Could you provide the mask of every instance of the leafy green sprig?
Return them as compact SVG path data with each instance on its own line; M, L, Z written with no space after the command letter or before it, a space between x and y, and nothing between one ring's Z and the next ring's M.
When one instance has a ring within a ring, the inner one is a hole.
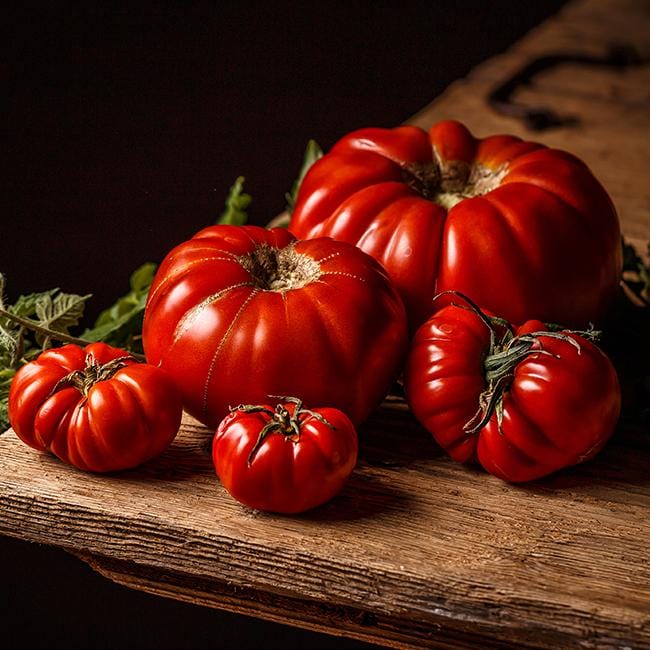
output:
M142 325L146 302L156 269L156 264L147 261L130 276L129 291L109 307L101 312L92 327L86 329L77 337L72 332L82 321L86 304L92 296L66 293L57 288L42 292L22 295L10 306L4 301L5 277L0 273L0 434L9 427L7 404L9 391L13 378L20 367L34 359L44 350L52 346L54 342L83 345L100 341L125 350L136 356L142 355ZM247 209L252 200L251 195L244 192L244 176L239 176L231 187L225 202L225 207L216 224L243 225L248 221ZM300 185L310 166L324 154L313 139L307 145L298 177L286 196L288 213L283 216L283 225L288 225L288 215L293 210Z
M225 203L225 208L216 224L235 225L243 225L248 221L248 216L246 211L252 200L251 196L243 191L245 177L239 176L231 187Z

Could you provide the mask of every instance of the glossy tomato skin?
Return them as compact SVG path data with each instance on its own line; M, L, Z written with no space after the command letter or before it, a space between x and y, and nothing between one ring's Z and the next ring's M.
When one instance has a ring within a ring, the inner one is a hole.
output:
M323 403L342 409L356 424L364 420L383 398L405 357L407 336L406 316L400 297L382 267L356 247L327 237L301 242L284 229L269 230L254 226L216 226L205 229L170 252L159 268L150 292L144 320L143 339L147 360L168 370L182 392L187 412L214 429L234 404L266 402L268 395L299 395L308 403ZM276 278L268 288L251 269L250 260L270 253L286 257L295 267L290 278ZM302 280L289 286L299 275Z
M277 432L269 434L249 462L249 458L262 429L271 419L275 406L265 404L266 413L261 411L250 413L234 410L220 424L214 437L212 451L215 470L224 487L232 497L244 505L258 510L288 514L300 513L327 502L340 492L356 463L358 451L357 434L351 421L342 411L332 408L314 408L314 412L326 419L327 424L307 412L299 415L300 435L298 439L287 437ZM284 401L284 405L292 414L296 404Z
M459 121L443 121L427 131L409 125L391 129L365 128L343 137L332 150L312 166L301 184L289 228L299 238L330 236L359 246L385 266L404 299L413 330L431 314L431 297L445 290L456 290L514 323L532 318L582 327L601 320L616 294L622 265L619 222L611 199L583 162L570 154L512 136L498 135L477 140Z
M94 384L85 397L77 387L69 386L55 390L57 383L72 372L84 370L89 354L101 365L125 357L125 352L102 343L93 343L84 348L74 345L67 345L45 351L18 371L11 385L8 405L11 425L20 439L32 448L51 452L65 462L85 471L108 472L134 467L158 455L172 442L179 428L182 414L181 399L173 383L163 371L150 365L137 363L133 358L126 359L123 367L109 378Z
M488 388L483 363L490 348L490 333L484 322L472 311L456 305L448 305L431 317L416 333L405 371L405 387L409 404L415 416L452 458L462 462L478 462L489 472L508 482L530 481L594 457L613 433L620 413L621 397L616 371L607 356L592 342L574 333L564 331L577 345L550 337L540 337L533 350L540 350L528 355L516 365L511 382L503 395L503 417L500 425L495 411L484 427L472 435L463 428L475 415L479 407L481 393ZM540 321L532 321L512 330L516 335L547 330Z

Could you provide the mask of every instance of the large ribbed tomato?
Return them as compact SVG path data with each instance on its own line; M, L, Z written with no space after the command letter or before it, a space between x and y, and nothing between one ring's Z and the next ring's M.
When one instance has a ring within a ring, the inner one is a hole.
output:
M100 343L94 343L82 348L76 345L67 345L46 351L18 371L11 384L8 405L10 421L15 432L26 444L37 449L50 451L64 461L86 471L105 472L132 468L158 455L171 443L178 431L182 414L181 398L170 378L159 368L138 362L125 351Z
M529 321L520 327L506 327L504 321L489 318L481 311L462 304L450 304L438 311L417 330L404 373L408 403L415 416L453 459L463 462L477 461L491 473L505 480L515 482L531 480L591 458L600 450L614 431L620 411L621 399L616 371L608 358L587 336L571 331L551 331L540 321Z
M403 297L413 328L431 313L431 298L438 292L453 289L468 295L481 305L517 323L532 318L582 327L601 319L617 290L621 266L621 244L617 215L609 197L584 163L568 153L504 134L476 140L462 123L446 121L434 125L429 132L409 125L390 129L367 128L347 135L311 167L301 185L289 228L299 239L326 236L356 244L384 265Z
M378 405L392 382L405 353L407 331L405 310L398 293L379 264L355 246L328 238L298 241L285 229L225 225L208 227L170 252L159 267L150 292L144 318L143 341L147 360L170 371L183 395L186 410L212 428L238 403L265 403L270 395L296 395L306 402L341 408L355 423L360 423Z

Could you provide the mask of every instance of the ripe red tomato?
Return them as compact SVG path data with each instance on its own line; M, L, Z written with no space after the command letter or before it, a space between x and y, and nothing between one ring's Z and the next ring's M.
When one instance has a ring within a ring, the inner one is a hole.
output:
M434 294L451 289L462 292L482 306L516 323L532 318L582 327L601 320L617 291L622 262L619 222L610 198L585 164L570 154L504 134L477 139L458 121L444 121L433 126L428 133L412 125L389 129L368 128L348 134L310 168L301 185L288 229L301 239L326 236L358 245L384 265L401 293L413 330L431 314Z
M48 450L65 462L86 471L107 472L134 467L158 455L172 442L180 425L182 410L180 395L164 372L154 366L139 363L125 352L102 343L94 343L82 348L73 344L48 350L18 371L11 384L8 405L10 422L18 437L33 448L43 451Z
M299 242L284 229L224 225L207 228L171 251L160 266L150 292L144 318L143 339L147 360L168 370L183 394L186 410L213 429L235 403L263 403L270 394L299 395L306 403L327 404L341 409L356 423L364 420L383 398L406 355L406 318L402 301L382 267L355 246L327 238Z
M225 488L233 498L254 509L282 513L299 513L325 503L339 493L356 464L358 449L357 434L351 421L342 411L332 408L305 409L299 399L282 397L277 405L241 405L231 410L218 427L213 442L212 454L216 472Z
M510 482L528 481L591 458L600 450L614 431L620 413L621 397L616 371L607 356L586 336L567 330L554 332L538 321L529 321L520 327L511 329L464 305L450 304L434 314L416 333L405 371L405 386L408 403L415 416L452 458L462 462L478 461L490 473Z

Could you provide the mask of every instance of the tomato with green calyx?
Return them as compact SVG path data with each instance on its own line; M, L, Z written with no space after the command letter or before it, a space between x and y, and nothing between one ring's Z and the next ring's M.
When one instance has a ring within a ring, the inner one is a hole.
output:
M220 424L214 437L212 451L215 470L223 485L230 495L242 504L258 510L289 514L302 512L327 502L339 493L356 464L358 449L357 434L352 422L342 411L334 408L304 408L301 399L280 396L277 405L241 405L232 409Z
M486 314L465 297L457 296L458 303L446 304L416 331L404 374L407 401L414 415L451 457L462 462L477 462L494 475L509 482L529 481L594 457L613 433L620 413L621 395L616 371L609 359L593 341L594 333L552 329L539 321L529 321L518 327Z
M10 422L17 436L28 445L38 450L51 452L63 461L80 469L93 472L110 472L134 467L160 454L174 439L180 426L182 411L181 398L170 378L159 368L137 361L126 352L103 343L92 343L84 348L72 344L47 350L18 371L12 382L8 405Z
M386 273L376 261L355 246L328 238L299 241L285 229L222 225L207 228L169 252L158 269L148 298L143 325L143 342L147 359L170 372L183 396L186 410L214 430L234 403L263 403L269 394L298 395L307 403L326 404L341 409L358 425L381 402L404 361L407 341L406 317L402 301Z

